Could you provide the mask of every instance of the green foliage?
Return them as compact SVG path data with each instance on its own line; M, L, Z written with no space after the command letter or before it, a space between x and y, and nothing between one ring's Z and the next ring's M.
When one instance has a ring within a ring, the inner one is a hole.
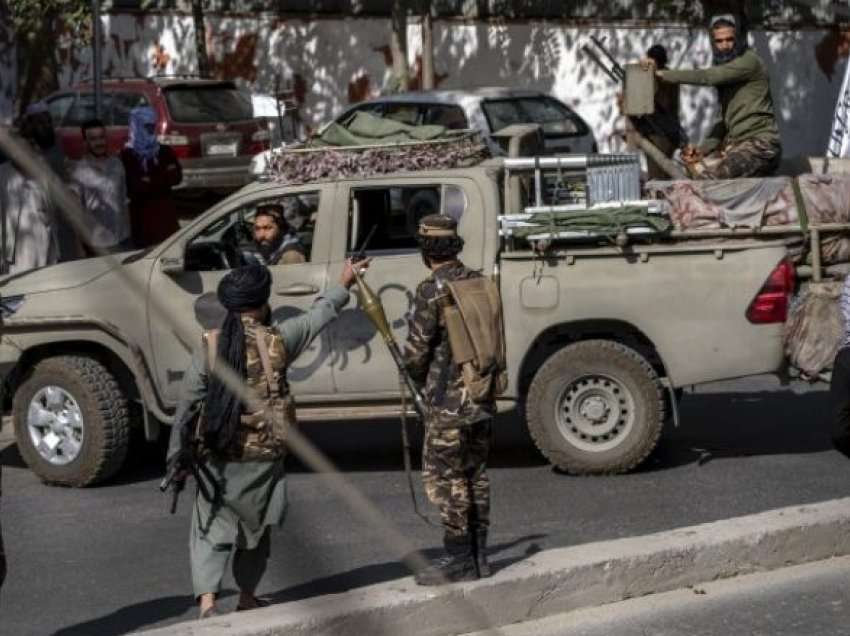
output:
M18 37L26 41L31 42L45 32L45 25L61 19L63 26L72 32L78 37L89 38L91 30L91 2L87 0L7 0L13 27Z

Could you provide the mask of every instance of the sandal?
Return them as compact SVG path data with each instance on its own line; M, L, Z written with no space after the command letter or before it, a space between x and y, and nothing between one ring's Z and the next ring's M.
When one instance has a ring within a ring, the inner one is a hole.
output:
M214 617L219 615L218 609L215 606L208 608L200 613L199 619L205 619Z

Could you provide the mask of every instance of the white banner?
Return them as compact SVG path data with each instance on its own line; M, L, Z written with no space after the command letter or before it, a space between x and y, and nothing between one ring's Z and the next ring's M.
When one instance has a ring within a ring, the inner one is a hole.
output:
M850 157L850 59L846 64L844 77L838 97L834 115L832 128L826 152L826 156L831 158Z

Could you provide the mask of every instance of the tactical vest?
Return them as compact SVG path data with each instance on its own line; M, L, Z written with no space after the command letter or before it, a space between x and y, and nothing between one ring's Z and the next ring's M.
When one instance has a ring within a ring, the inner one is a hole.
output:
M240 425L234 440L224 454L223 458L229 461L272 461L285 456L288 432L296 423L295 402L286 379L288 358L281 336L276 330L251 321L244 321L246 360L246 372L245 385L254 399L253 403L261 407L251 412L244 412L249 408L245 406L240 418ZM214 370L219 330L204 332L204 340L208 356L208 369Z
M472 401L478 403L489 402L506 390L508 382L502 308L498 286L492 279L479 276L452 281L436 279L442 298L442 310L453 360L460 368L464 385Z

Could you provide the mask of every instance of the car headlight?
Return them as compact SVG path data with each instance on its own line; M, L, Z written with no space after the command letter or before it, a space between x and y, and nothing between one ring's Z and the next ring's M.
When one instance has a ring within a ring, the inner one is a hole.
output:
M21 307L24 301L24 295L17 295L13 296L9 296L0 298L0 315L4 318L8 318L14 315Z

